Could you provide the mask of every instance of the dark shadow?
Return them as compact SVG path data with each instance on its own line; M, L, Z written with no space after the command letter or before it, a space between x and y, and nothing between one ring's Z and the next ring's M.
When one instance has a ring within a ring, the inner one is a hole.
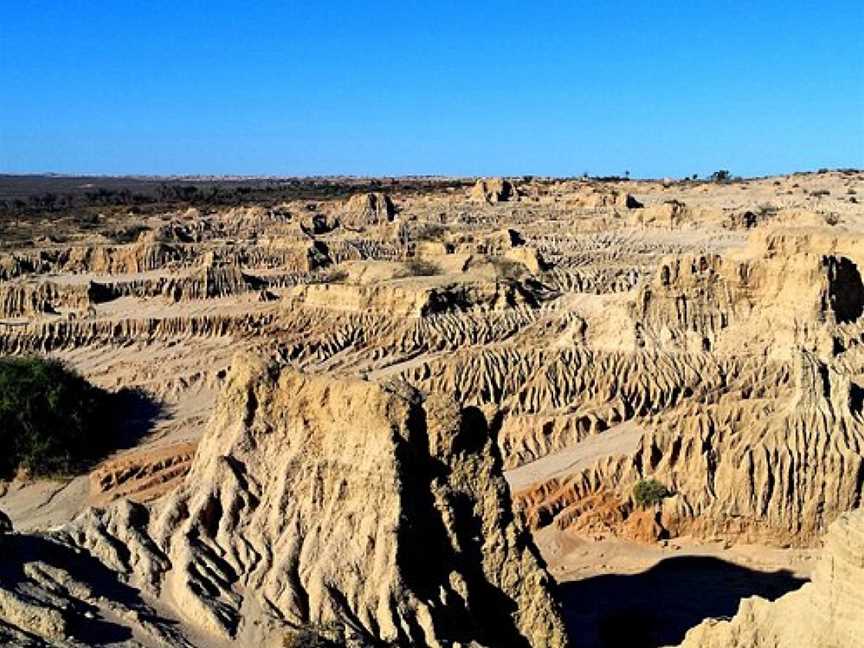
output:
M807 581L794 576L789 571L760 572L712 557L683 556L663 560L647 571L632 575L602 575L560 585L561 598L569 633L573 644L586 648L653 648L680 643L688 630L707 618L731 617L737 612L741 599L754 595L773 600L792 590L797 589Z
M111 426L112 430L111 439L112 449L124 449L136 446L141 439L151 432L156 423L167 415L165 405L143 390L134 388L124 388L109 396L109 407L111 415Z
M838 324L856 321L864 312L864 283L856 264L851 260L845 257L827 257L823 260L829 271L828 300L828 306L834 313Z
M65 572L75 581L86 583L97 597L103 597L135 611L142 622L157 622L164 626L175 626L176 622L156 616L143 601L138 590L120 581L117 574L86 552L75 550L37 535L9 534L0 537L0 549L5 557L0 563L0 581L4 589L34 592L30 578L24 573L23 566L28 563L41 562ZM126 641L134 638L129 628L102 618L99 609L75 597L68 597L69 607L63 614L70 621L67 630L69 635L86 645L102 645Z
M851 383L850 390L850 408L852 413L860 415L864 412L864 387L863 387L855 383Z
M459 432L453 443L453 453L467 453L469 454L479 452L487 442L489 438L486 421L482 411L475 407L468 407L463 409Z

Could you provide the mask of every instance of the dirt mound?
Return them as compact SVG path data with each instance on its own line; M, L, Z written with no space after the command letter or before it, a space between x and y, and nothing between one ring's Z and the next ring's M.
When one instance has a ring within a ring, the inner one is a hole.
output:
M10 633L29 633L50 641L75 633L74 620L68 616L87 604L156 642L169 640L180 645L195 633L250 643L275 640L301 627L340 624L362 645L383 641L435 646L454 641L492 646L565 646L564 628L550 593L550 583L529 536L512 517L506 484L482 415L476 410L461 411L448 399L421 400L413 391L358 381L307 376L245 358L236 359L227 386L183 486L150 509L123 501L102 512L90 510L68 526L32 543L84 549L156 602L149 614L101 587L33 555L23 566L9 560L6 569L24 569L21 579L1 580L0 605ZM181 623L159 622L162 613Z
M103 462L89 475L89 500L95 505L103 505L122 497L129 497L139 501L150 501L172 490L177 486L180 479L188 473L198 444L186 442L152 450L143 450L125 454L120 457Z

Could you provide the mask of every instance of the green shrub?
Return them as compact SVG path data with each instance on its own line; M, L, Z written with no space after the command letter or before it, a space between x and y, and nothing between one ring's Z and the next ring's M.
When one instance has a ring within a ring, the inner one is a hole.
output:
M345 647L344 630L336 624L329 624L322 626L317 626L309 625L290 632L283 637L283 648L341 648Z
M633 490L633 497L637 506L644 509L660 503L663 499L671 494L669 490L662 484L654 479L648 479L637 482Z
M94 386L59 361L32 357L1 357L0 362L0 442L4 451L0 457L0 478L10 478L19 470L31 476L65 476L79 471L108 450L116 437L112 432L114 417L114 395Z

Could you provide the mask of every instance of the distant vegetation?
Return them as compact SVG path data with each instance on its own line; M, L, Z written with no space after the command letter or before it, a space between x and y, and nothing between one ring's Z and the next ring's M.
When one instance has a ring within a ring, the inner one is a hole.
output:
M35 222L65 224L66 228L58 228L56 235L62 236L64 229L71 232L100 231L120 243L129 241L136 233L117 222L130 214L143 216L194 207L203 210L255 205L271 207L290 201L311 201L343 199L355 193L373 191L398 192L402 194L421 193L433 189L466 188L474 182L470 179L449 179L417 177L370 179L347 178L175 178L131 177L17 176L0 174L0 243L26 240L31 234L28 226Z
M470 179L393 178L379 179L322 178L248 179L197 178L183 179L41 176L0 176L0 214L13 215L44 214L96 208L121 207L147 211L173 206L186 207L211 207L277 204L292 200L322 200L347 197L357 192L376 191L422 192L430 189L463 188L471 185Z
M31 477L48 476L66 476L79 472L101 457L124 438L119 432L120 415L132 426L136 421L136 413L127 407L138 409L142 396L132 392L110 393L93 385L59 361L35 357L14 358L4 357L0 359L0 441L3 451L0 461L0 478L9 479L19 472ZM127 434L132 427L126 426Z
M634 486L633 495L634 500L637 506L644 509L658 504L665 498L671 495L670 491L661 483L654 479L648 479L646 480L641 480Z

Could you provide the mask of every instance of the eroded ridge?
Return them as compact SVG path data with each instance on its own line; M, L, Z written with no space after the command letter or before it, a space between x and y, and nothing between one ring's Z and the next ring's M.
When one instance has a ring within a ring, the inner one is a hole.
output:
M30 636L61 644L74 628L74 613L93 605L152 641L185 642L197 632L244 642L268 641L309 625L343 624L359 646L381 641L436 646L455 641L485 645L566 645L566 639L549 578L526 530L513 517L499 457L479 410L461 411L451 399L422 399L409 388L305 375L246 358L236 359L213 418L181 487L150 507L122 501L102 511L90 509L73 522L44 536L5 536L13 557L5 569L21 569L21 578L3 581L1 598L8 637ZM142 601L117 600L85 575L72 573L37 552L23 552L27 542L46 545L46 554L85 551L101 569L121 575L179 627L161 618Z

